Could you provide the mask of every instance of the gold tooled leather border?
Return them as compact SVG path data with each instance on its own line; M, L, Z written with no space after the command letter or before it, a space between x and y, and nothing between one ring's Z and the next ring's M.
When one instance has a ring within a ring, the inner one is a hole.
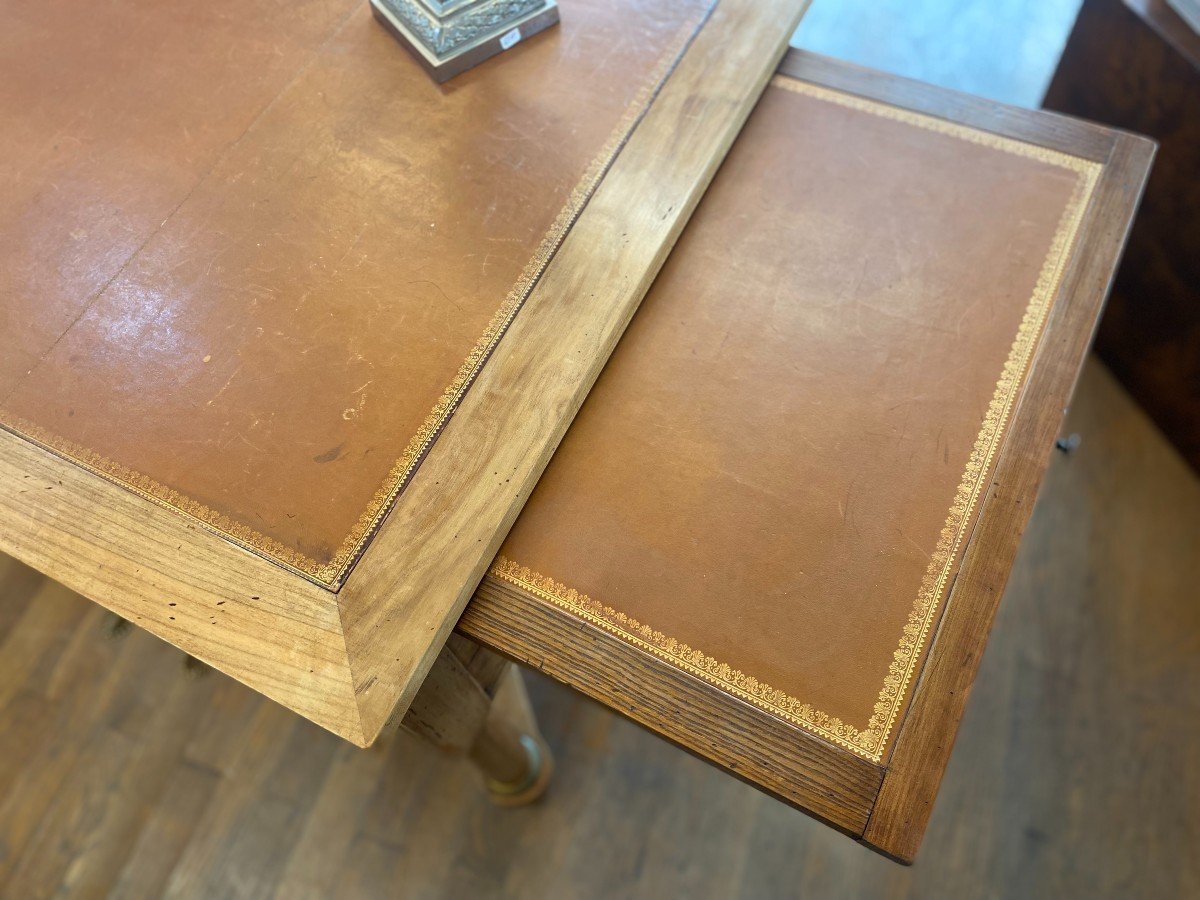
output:
M220 536L326 588L338 590L395 501L409 481L528 296L612 163L700 28L705 24L719 0L714 0L683 24L629 105L600 152L588 166L515 283L452 379L373 495L369 503L331 559L325 564L140 472L0 408L0 427L123 487L161 506L183 514Z
M869 722L862 729L820 710L592 598L507 558L499 557L488 573L559 607L759 707L877 763L881 761L963 543L971 517L989 477L995 457L1064 272L1068 256L1102 168L1100 164L999 135L778 75L774 76L772 86L1071 170L1078 175L1074 190L1061 217L939 537L887 671Z

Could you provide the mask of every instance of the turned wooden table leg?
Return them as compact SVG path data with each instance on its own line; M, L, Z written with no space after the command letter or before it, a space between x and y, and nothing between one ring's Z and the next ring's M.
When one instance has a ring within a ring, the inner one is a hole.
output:
M518 806L533 802L546 790L553 772L553 760L548 748L538 729L519 667L509 662L498 683L490 713L468 755L484 774L490 798L499 805Z
M466 756L480 771L490 798L499 805L516 806L533 802L544 793L552 775L553 760L538 728L518 667L457 634L447 643L401 724L443 750Z

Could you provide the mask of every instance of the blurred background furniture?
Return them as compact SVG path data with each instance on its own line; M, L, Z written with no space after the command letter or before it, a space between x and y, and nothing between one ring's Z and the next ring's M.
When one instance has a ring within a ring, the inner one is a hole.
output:
M1085 0L1045 99L1045 107L1146 134L1160 143L1155 165L1096 339L1096 351L1194 468L1200 472L1200 33L1166 0Z

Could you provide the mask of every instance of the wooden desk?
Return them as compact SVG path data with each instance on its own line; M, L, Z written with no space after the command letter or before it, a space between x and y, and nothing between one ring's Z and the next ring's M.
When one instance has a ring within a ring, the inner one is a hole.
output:
M462 103L462 116L523 94L542 65L563 65L561 87L534 120L556 129L538 160L508 106L453 155L396 143L405 132L388 103L425 84L356 11L315 30L297 75L246 103L234 140L180 154L159 196L139 196L140 230L105 256L128 223L99 201L79 210L31 152L34 177L5 180L21 203L7 233L32 235L14 253L4 312L22 338L7 356L0 455L0 547L358 744L368 742L404 709L591 380L740 125L756 76L743 67L776 28L723 0L710 17L658 23L662 45L638 60L603 56L606 91L594 90L598 57L573 43L564 3L563 29L530 42L527 60L488 82L494 64L469 73L429 108ZM897 858L912 859L937 787L999 595L1086 347L1152 154L1148 141L1046 114L1018 111L791 53L596 393L458 626L462 634L549 672L740 776ZM105 197L124 196L129 184L78 175L162 138L98 116L88 149L52 159ZM696 67L747 77L750 87L701 101L686 78L690 53ZM416 554L393 523L433 518L445 558L426 549ZM501 342L492 304L515 282L531 289ZM590 170L585 126L624 145L611 166ZM442 464L457 478L485 474L488 502L479 505L441 483ZM439 438L427 452L419 416L427 408L399 389L416 383L433 398ZM454 403L440 407L444 382L395 348L433 354L448 370ZM495 191L456 216L458 181ZM423 210L438 211L426 235L421 212L396 220L418 188ZM69 291L80 272L96 282L86 304ZM77 303L33 304L31 285ZM680 60L649 107L645 87ZM18 231L16 217L42 213L41 230ZM582 280L563 260L601 266ZM738 31L732 46L709 33L715 25ZM78 130L65 102L56 111L69 133ZM472 672L472 649L459 645L459 668ZM452 121L427 140L455 141ZM636 242L622 229L634 207ZM194 78L162 89L197 91Z
M1149 162L1150 142L1069 119L1010 109L793 51L789 53L533 495L459 625L459 631L566 682L710 761L899 859L912 860L922 835L986 637L1093 328Z

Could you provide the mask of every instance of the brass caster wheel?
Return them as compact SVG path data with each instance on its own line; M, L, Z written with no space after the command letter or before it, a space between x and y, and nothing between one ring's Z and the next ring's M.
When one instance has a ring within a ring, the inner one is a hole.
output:
M512 782L503 782L492 779L485 780L489 798L495 805L505 807L516 807L531 804L541 797L546 790L552 777L554 768L553 759L548 747L543 741L527 734L522 734L519 739L520 745L525 755L527 764L525 776Z

